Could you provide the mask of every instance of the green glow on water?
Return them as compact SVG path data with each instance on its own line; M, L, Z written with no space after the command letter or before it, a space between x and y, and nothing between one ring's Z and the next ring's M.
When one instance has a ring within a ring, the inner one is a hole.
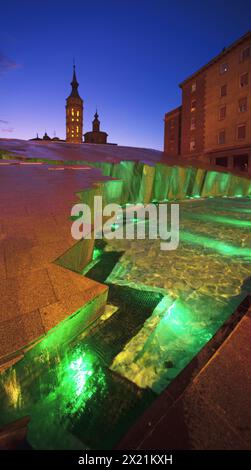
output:
M83 390L85 385L86 385L88 378L93 374L93 370L91 370L91 366L86 359L85 354L84 352L83 356L71 362L69 366L69 379L74 381L76 385L76 395L79 396ZM71 373L72 370L72 375Z
M31 416L28 438L31 445L37 449L51 449L74 448L75 444L74 437L71 433L71 428L83 415L86 428L90 427L90 421L95 410L96 398L101 401L107 394L107 378L105 369L95 351L90 349L82 342L69 345L64 344L63 350L54 352L51 348L40 350L41 343L35 346L36 354L29 354L13 368L8 369L0 376L0 414L1 424L5 424L27 415Z
M244 220L240 220L233 218L222 216L206 214L189 214L188 217L192 219L201 220L201 221L218 223L235 226L244 228L247 227L251 227L251 221Z
M217 207L217 210L229 212L248 214L251 214L251 209L244 208L240 207L228 207L225 205L221 207Z
M153 313L154 316L161 316L165 318L167 318L171 312L171 310L173 306L173 298L167 295L165 295L162 299L157 305L154 310Z
M103 251L101 248L94 247L92 259L95 260L97 259L102 255Z
M181 231L180 234L180 239L185 242L202 246L206 248L209 248L225 256L230 256L246 258L251 259L251 248L244 248L228 244L212 238L197 234L189 233L191 232Z
M194 313L192 309L186 305L187 304L180 299L176 299L169 308L165 317L161 321L158 328L163 328L165 322L165 327L168 327L168 331L167 329L165 334L170 336L170 340L173 334L180 338L190 335L190 350L194 352L195 355L198 350L198 342L203 344L212 338L212 334L209 328L205 327L204 330L199 324L197 329L200 333L199 338L197 334L195 334L196 328L194 322Z
M74 348L63 357L60 362L54 370L57 376L58 384L45 399L49 403L57 397L60 398L60 407L63 415L71 415L84 409L87 403L97 391L105 389L105 376L94 354L84 350L83 345Z
M156 393L160 393L175 376L182 370L213 335L217 327L215 323L209 321L207 314L202 313L200 320L197 320L196 311L190 303L179 298L175 300L167 294L159 303L153 312L151 316L147 319L142 328L127 344L123 350L115 358L111 367L114 371L134 382L141 388L151 387ZM168 363L171 364L169 369Z

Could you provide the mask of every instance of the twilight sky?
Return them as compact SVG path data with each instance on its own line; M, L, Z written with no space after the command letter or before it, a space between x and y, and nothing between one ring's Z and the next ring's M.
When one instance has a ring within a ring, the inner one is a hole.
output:
M251 28L251 0L71 0L9 0L1 3L0 14L0 137L29 139L37 134L42 135L46 131L51 136L55 133L65 139L65 99L70 93L73 57L75 57L77 77L80 84L79 91L84 101L84 132L91 129L91 123L97 104L102 129L109 133L109 141L124 145L163 149L163 121L164 113L180 104L181 94L177 84Z

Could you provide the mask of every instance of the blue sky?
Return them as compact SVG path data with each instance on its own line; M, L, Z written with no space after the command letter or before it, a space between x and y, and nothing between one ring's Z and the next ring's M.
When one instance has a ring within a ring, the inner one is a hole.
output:
M79 91L84 101L84 132L91 129L91 122L97 105L102 127L109 135L109 141L125 145L163 149L163 114L181 103L181 95L178 83L251 28L251 1L195 0L96 0L52 1L10 0L1 4L0 52L0 137L28 139L45 131L53 137L54 129L59 137L65 138L65 98L69 95L73 58L75 58Z

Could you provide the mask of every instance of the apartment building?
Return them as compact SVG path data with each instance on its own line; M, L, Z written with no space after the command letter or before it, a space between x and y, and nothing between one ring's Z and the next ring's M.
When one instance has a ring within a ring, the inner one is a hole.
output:
M209 163L245 171L251 171L251 30L227 48L223 49L221 53L185 80L179 85L182 91L182 106L166 113L165 120L164 150L166 158L178 156L203 160Z

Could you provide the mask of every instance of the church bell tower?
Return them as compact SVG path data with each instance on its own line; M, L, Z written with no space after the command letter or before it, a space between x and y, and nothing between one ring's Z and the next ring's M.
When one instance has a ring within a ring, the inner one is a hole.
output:
M82 143L83 133L83 101L78 92L78 87L79 85L76 78L75 64L73 67L73 76L71 84L72 90L70 96L66 100L66 142L75 143Z

